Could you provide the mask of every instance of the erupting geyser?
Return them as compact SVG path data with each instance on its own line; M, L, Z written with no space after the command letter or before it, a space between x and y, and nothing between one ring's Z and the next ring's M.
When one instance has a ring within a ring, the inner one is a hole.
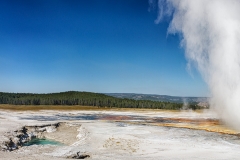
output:
M211 93L211 108L215 109L224 121L236 129L240 129L240 0L158 0L159 15L155 23L159 23L163 16L173 16L169 28L168 33L177 33L181 35L182 39L181 45L185 50L185 55L188 61L188 65L192 65L197 68L208 85ZM150 5L155 2L149 0Z

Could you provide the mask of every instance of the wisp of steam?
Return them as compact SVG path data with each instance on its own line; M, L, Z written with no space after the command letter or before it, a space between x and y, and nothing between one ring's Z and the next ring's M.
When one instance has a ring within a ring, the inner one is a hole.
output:
M185 56L188 61L188 65L196 67L209 87L211 94L210 106L220 115L222 120L236 129L240 129L240 0L158 0L158 17L155 23L159 23L164 16L170 17L171 21L168 30L168 34L179 34L182 39L181 41L181 45L185 50ZM154 0L149 0L150 7L154 4Z

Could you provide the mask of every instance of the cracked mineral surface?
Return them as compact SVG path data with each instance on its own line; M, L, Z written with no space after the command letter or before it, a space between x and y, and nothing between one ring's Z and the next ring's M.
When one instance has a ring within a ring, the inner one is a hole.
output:
M218 117L209 111L198 112L188 111L175 112L155 110L147 110L143 111L139 110L85 111L39 111L35 112L31 111L23 111L19 112L15 111L0 110L0 129L1 159L52 159L80 158L110 160L115 159L143 159L232 159L237 159L240 155L240 143L239 132L234 130L229 129L218 120ZM19 141L28 141L33 138L44 138L57 141L64 145L40 145L22 146Z

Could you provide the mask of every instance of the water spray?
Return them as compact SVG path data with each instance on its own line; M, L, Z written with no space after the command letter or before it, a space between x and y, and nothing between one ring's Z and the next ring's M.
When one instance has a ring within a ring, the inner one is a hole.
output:
M211 93L210 105L211 109L214 109L226 123L236 129L240 129L240 1L238 0L158 0L159 15L155 23L159 23L164 16L168 16L172 17L168 30L168 34L178 34L182 36L181 45L185 50L185 56L188 61L188 66L196 67L207 84ZM154 2L151 0L150 5Z

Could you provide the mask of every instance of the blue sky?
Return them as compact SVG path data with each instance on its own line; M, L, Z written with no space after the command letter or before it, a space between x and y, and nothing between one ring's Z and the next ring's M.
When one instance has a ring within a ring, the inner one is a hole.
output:
M208 89L198 73L193 68L191 76L186 69L186 61L184 55L184 50L179 46L180 38L176 35L167 35L168 20L164 20L159 24L155 24L154 21L157 17L157 10L149 10L148 0L33 0L24 0L18 1L9 0L7 1L0 1L0 45L0 91L7 92L20 92L43 93L66 91L72 90L79 91L85 91L107 93L135 93L158 94L182 96L208 96Z

